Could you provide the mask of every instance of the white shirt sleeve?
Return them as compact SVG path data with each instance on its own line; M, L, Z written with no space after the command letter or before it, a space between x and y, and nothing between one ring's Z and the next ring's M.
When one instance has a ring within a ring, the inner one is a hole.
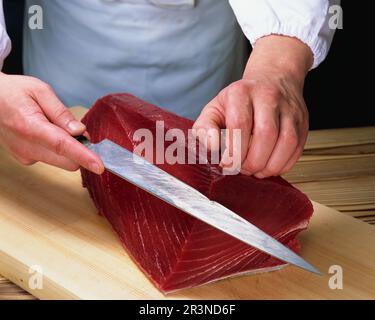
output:
M329 29L329 21L330 17L329 10L329 6L340 4L340 0L229 0L233 10L244 33L251 43L253 47L257 39L267 35L274 34L289 36L297 38L309 46L313 53L314 59L313 68L317 67L325 58L327 54L332 41L335 30Z
M11 42L8 35L6 31L4 16L3 7L3 0L0 0L0 71L1 71L5 58L7 57L11 50Z

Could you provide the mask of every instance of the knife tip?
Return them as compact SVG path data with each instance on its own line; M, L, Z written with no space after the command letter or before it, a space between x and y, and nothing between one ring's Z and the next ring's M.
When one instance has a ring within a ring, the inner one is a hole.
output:
M303 263L296 264L296 266L297 266L305 270L313 273L319 276L321 276L323 275L322 272L321 272L317 269L308 263L309 262L303 261Z

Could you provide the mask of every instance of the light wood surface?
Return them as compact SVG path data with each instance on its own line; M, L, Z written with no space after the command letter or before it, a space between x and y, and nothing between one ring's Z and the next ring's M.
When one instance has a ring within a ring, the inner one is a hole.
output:
M315 131L314 134L309 136L306 145L305 150L319 149L334 148L346 146L373 144L375 143L375 127L364 127L360 128L360 130L356 128L328 129Z
M299 182L298 187L309 191L315 200L323 199L326 203L349 208L346 215L314 202L315 211L309 229L301 234L302 256L323 272L323 276L319 277L290 266L280 271L250 276L243 276L180 292L165 297L154 288L128 257L105 219L97 215L86 190L82 188L79 173L70 173L42 164L26 167L20 166L1 149L0 152L0 274L38 298L99 298L152 299L156 298L189 299L247 299L300 298L315 299L330 298L375 299L375 227L352 217L357 216L372 223L375 209L372 188L367 185L367 177L371 187L375 181L371 169L368 175L348 178L347 183L341 183L341 178L331 177L327 180L321 180L321 189L318 182ZM0 277L0 299L33 298L29 294ZM328 269L332 264L343 267L343 290L330 290L328 283L329 278ZM32 289L29 285L31 266L40 266L43 272L43 289ZM353 142L338 144L352 146Z

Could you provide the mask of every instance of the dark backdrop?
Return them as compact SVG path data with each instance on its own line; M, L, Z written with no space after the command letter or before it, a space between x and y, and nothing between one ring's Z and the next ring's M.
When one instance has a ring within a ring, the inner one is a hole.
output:
M305 89L305 98L310 111L310 128L315 129L375 125L375 107L373 102L372 73L373 66L371 44L373 37L370 33L372 19L370 15L372 11L361 2L349 1L341 1L344 13L343 30L337 30L330 52L326 60L316 69L310 72L307 79ZM22 47L22 40L23 0L4 0L4 7L8 31L12 39L13 47L12 53L5 62L4 71L8 73L22 73L21 57Z

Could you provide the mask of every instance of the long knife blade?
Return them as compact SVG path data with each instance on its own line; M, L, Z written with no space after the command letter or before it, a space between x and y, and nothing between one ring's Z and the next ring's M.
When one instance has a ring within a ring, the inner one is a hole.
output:
M317 274L322 275L319 271L291 250L246 220L217 202L211 200L195 189L142 158L109 140L106 139L96 144L86 141L82 141L87 147L100 156L107 170L157 197L194 217L232 236L245 243L281 260Z

